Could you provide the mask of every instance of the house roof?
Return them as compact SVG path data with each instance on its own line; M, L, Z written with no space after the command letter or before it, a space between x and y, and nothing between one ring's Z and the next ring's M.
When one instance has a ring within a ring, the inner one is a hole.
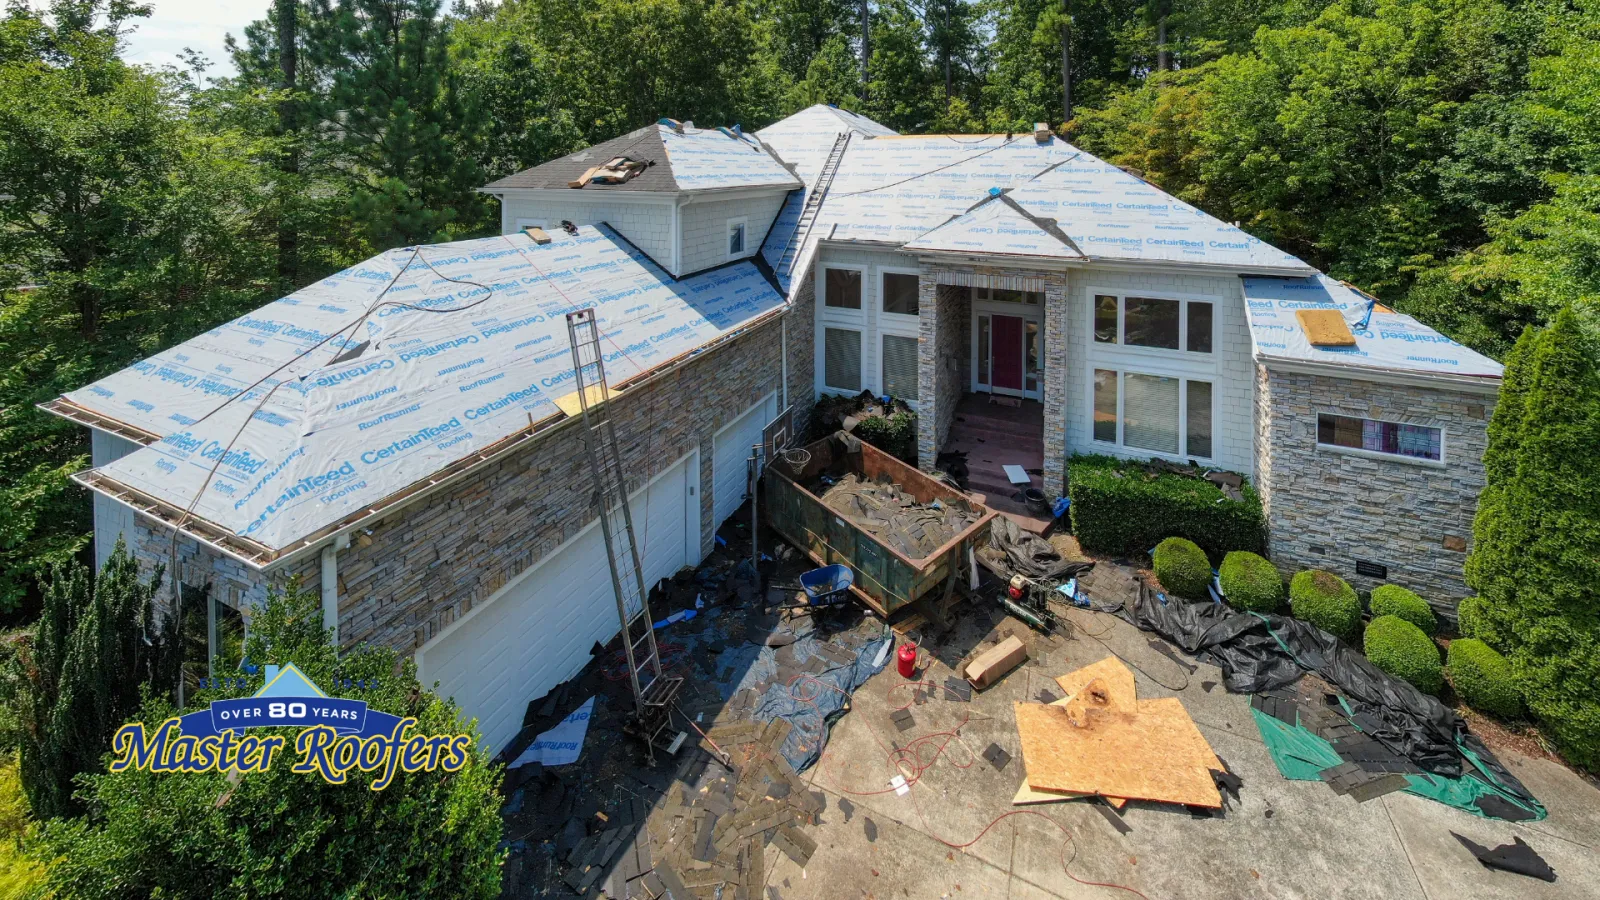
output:
M1084 259L1205 265L1235 271L1310 274L1312 267L1056 137L1040 142L1032 135L867 135L856 132L847 144L809 233L798 236L799 206L779 218L762 250L786 290L792 291L791 276L806 269L820 240L869 242L952 253L955 249L914 243L932 230L965 213L992 191L1003 191L1032 217L1052 220L1079 247ZM826 159L835 135L848 129L841 123L833 134L818 129L803 137L769 128L757 134L784 158ZM1011 255L1022 256L1018 234L1008 233L994 242L961 248L966 252L1002 253L1001 244L1011 243ZM1045 260L1061 254L1049 241L1038 241ZM795 164L798 172L813 184L812 165ZM799 252L784 253L793 241L802 241Z
M1043 219L1030 213L1007 194L996 189L993 194L969 211L946 222L904 245L904 249L922 251L976 253L1067 259L1087 259L1085 255L1052 219Z
M1497 362L1466 347L1412 318L1378 305L1376 299L1324 274L1296 278L1246 277L1242 279L1255 358L1269 364L1274 361L1330 364L1379 372L1438 377L1458 376L1475 379L1499 379L1504 368ZM1336 310L1350 328L1355 344L1348 346L1313 346L1295 314L1300 310Z
M730 336L784 305L783 300L749 261L676 281L610 229L585 227L572 236L558 229L542 247L523 234L389 251L63 397L58 412L92 414L162 438L79 478L96 490L181 512L192 532L259 566L327 528L385 505L387 499L565 416L560 405L572 392L572 361L564 313L593 306L602 332L608 384L617 388Z
M510 189L570 189L570 183L581 179L586 171L621 155L650 165L636 176L616 184L589 183L580 190L671 193L745 187L767 187L793 189L801 187L801 181L751 137L728 129L699 129L686 124L680 134L673 126L657 123L487 184L482 190L490 193Z

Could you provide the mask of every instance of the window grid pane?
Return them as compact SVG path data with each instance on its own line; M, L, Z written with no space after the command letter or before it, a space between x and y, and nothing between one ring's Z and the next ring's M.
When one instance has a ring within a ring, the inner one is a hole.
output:
M1123 444L1129 447L1173 454L1178 454L1179 380L1175 378L1149 375L1127 374L1124 378Z
M892 273L885 273L883 277L883 310L887 313L915 316L919 314L919 281L916 275Z
M1181 305L1179 301L1147 298L1128 297L1124 300L1125 318L1122 341L1127 345L1176 350L1180 348L1179 337L1179 316Z
M1096 369L1094 374L1093 440L1115 443L1117 439L1117 403L1118 377L1115 371Z
M1118 335L1118 302L1116 296L1097 295L1095 299L1094 334L1094 341L1104 343L1117 343Z
M1193 457L1208 458L1212 456L1212 385L1208 382L1189 380L1186 385L1186 455Z
M1191 301L1187 304L1187 350L1191 352L1208 353L1212 352L1213 331L1213 304L1205 302Z
M914 401L918 399L918 339L914 337L885 335L883 339L883 392L891 396Z
M825 305L829 307L857 310L861 309L861 272L854 270L825 268Z
M861 333L856 330L825 328L825 357L824 382L827 387L851 391L861 391Z

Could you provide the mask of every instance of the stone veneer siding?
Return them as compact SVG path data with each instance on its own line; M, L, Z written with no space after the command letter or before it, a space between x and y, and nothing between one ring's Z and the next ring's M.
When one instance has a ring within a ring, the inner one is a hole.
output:
M961 375L959 368L961 338L964 330L960 318L964 305L959 301L968 294L968 287L938 283L925 271L919 278L919 292L918 463L923 470L935 472L937 454L947 432L962 392Z
M338 556L340 643L372 642L408 654L593 521L592 483L580 428L573 419L552 429L529 447L490 464L446 490L398 510L355 538ZM714 433L779 386L780 322L772 321L615 400L613 414L632 491L694 449L700 450L701 550L708 554L714 542L712 468ZM213 596L249 615L250 606L263 600L269 587L297 574L309 590L320 591L320 558L314 553L287 570L263 575L181 537L178 563L186 584L211 584ZM172 532L140 516L133 548L146 566L166 563Z
M1437 610L1453 618L1456 602L1469 594L1461 572L1471 541L1477 498L1485 482L1482 458L1494 395L1464 392L1447 387L1404 386L1258 368L1257 413L1258 447L1256 479L1267 517L1272 561L1287 575L1306 567L1332 571L1364 591L1384 582L1356 575L1355 560L1367 560L1388 566L1389 582L1405 586L1427 599ZM1320 412L1443 428L1444 466L1431 466L1338 452L1316 447L1316 418Z

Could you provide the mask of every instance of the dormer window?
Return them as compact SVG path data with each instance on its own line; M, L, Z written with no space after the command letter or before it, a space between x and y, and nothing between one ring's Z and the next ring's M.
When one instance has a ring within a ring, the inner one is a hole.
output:
M727 254L730 259L742 257L746 252L748 222L746 218L730 219L727 224Z

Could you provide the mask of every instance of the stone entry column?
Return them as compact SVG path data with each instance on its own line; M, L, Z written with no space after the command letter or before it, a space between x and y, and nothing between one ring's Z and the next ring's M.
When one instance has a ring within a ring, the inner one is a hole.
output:
M1044 383L1044 439L1043 490L1049 500L1066 494L1066 438L1065 421L1069 406L1066 390L1067 379L1068 291L1067 276L1065 272L1046 276L1044 288L1044 344L1043 351Z
M956 399L940 397L939 387L941 362L938 351L942 337L947 341L949 336L940 334L939 286L929 272L924 271L919 280L918 404L918 466L925 471L932 472L936 470L936 460L941 436L939 427L941 404L953 404Z

